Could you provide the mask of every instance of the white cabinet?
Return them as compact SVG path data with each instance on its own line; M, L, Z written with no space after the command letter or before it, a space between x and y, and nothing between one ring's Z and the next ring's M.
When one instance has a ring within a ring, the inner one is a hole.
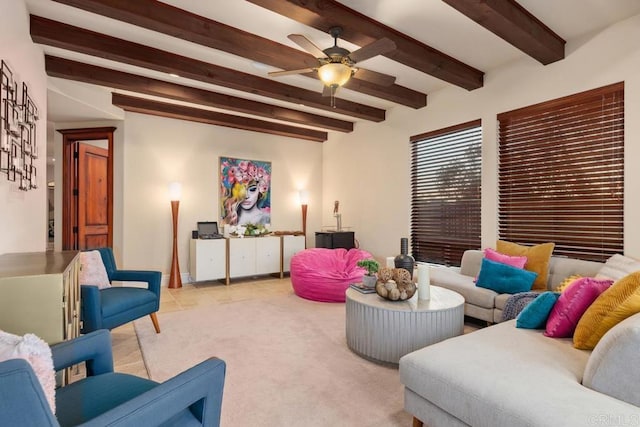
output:
M263 237L254 239L256 243L256 274L261 274L278 273L281 271L280 264L281 259L280 256L280 237Z
M305 236L284 235L282 238L283 263L283 267L282 271L286 272L290 271L291 258L297 253L305 249Z
M226 279L226 285L231 278L271 274L279 274L282 279L284 271L289 271L291 258L296 253L305 249L305 236L298 236L287 235L281 236L252 237L204 240L200 239L192 239L190 243L189 273L194 282L211 280Z
M238 277L254 275L256 274L256 240L259 238L229 238L229 277Z
M193 281L205 281L226 278L226 264L227 252L226 247L227 239L213 239L209 240L201 239L191 239L190 243L189 272Z
M244 238L229 238L229 277L233 278L238 277L256 275L260 275L280 272L280 237L266 236L268 237Z

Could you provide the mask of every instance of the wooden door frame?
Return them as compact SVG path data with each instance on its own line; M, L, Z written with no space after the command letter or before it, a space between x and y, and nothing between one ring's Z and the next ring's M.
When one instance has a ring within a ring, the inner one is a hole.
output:
M108 233L108 246L113 247L113 142L113 137L116 127L100 127L97 128L61 129L57 130L63 135L63 142L62 146L63 152L63 183L62 220L62 249L78 249L74 247L74 235L73 228L74 220L77 215L77 199L73 198L74 182L76 177L72 176L74 169L73 163L74 159L73 146L77 141L108 140L107 175L107 191L108 195L107 212L107 218L109 226Z

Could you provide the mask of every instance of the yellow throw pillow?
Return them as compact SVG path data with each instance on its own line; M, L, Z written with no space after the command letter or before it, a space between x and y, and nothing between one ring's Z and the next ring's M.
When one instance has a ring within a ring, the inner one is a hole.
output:
M533 246L525 246L506 241L498 240L496 250L501 253L512 256L527 256L527 262L524 268L529 271L537 273L538 275L532 286L532 290L547 290L547 286L549 263L551 255L555 246L555 243L546 243Z
M567 277L556 287L555 292L562 292L571 284L578 279L584 277L580 275L572 275Z
M593 349L606 332L623 320L640 311L640 270L626 276L616 282L599 296L585 312L579 321L575 331L573 340L575 348L589 350Z

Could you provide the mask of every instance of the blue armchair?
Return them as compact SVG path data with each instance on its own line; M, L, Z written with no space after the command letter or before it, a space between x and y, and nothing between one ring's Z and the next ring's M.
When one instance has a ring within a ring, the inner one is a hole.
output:
M98 248L110 282L115 281L127 281L146 282L148 285L146 289L133 287L120 287L116 286L101 290L95 286L81 285L81 307L82 333L88 333L100 329L111 329L150 314L156 333L160 333L160 329L156 314L159 309L161 278L161 273L156 271L124 270L118 270L115 261L111 248Z
M87 377L56 390L56 416L51 411L43 391L30 365L24 359L13 359L0 363L0 425L12 425L24 427L65 426L219 426L226 365L224 361L213 357L179 374L163 383L159 383L131 375L113 372L110 332L102 330L51 346L55 370L61 370L79 363L85 362Z

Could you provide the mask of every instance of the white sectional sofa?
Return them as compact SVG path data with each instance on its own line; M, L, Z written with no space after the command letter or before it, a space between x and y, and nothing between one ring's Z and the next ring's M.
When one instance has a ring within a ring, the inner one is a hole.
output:
M399 362L400 378L405 387L405 409L414 416L414 424L435 427L475 426L480 427L537 427L640 426L640 314L636 314L617 325L604 336L592 352L573 348L571 339L546 338L540 330L517 329L513 320L491 326L429 346L406 355Z
M401 358L399 364L401 382L405 385L405 409L414 416L414 426L423 423L430 427L476 426L481 427L549 427L553 426L574 427L602 426L613 427L640 426L640 313L622 322L605 334L593 351L575 349L571 338L550 338L543 335L543 330L517 329L513 320L500 323L420 349ZM431 283L462 293L466 301L465 314L491 322L500 322L504 305L510 294L500 295L490 290L476 287L473 280L480 268L483 253L479 251L466 251L463 257L460 272L445 268L431 269ZM551 257L548 288L553 289L569 275L594 276L604 264L559 257Z
M431 269L430 276L432 285L443 287L460 293L465 299L465 315L492 323L499 323L502 319L502 313L506 303L511 294L499 294L491 290L475 286L474 280L479 272L483 256L483 252L479 250L467 250L463 255L460 270L444 267ZM552 256L549 264L548 289L552 290L560 284L566 277L577 274L587 277L594 276L604 264L597 262L587 261L563 257Z

